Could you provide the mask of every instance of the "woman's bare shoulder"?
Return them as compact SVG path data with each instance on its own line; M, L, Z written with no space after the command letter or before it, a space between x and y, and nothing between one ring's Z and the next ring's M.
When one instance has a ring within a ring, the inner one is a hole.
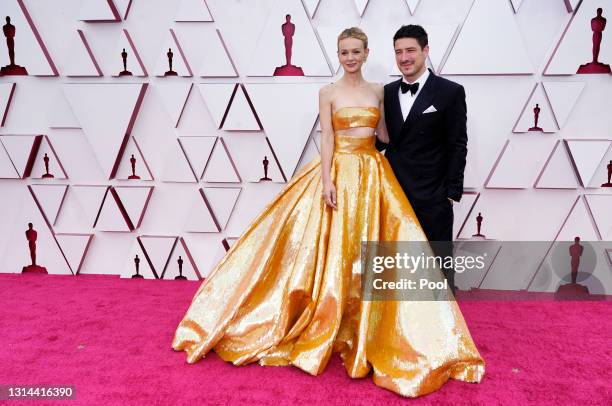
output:
M384 84L377 82L368 82L368 84L370 88L376 95L379 100L382 100L384 95Z
M319 91L319 95L323 97L330 97L332 93L333 93L335 88L335 84L334 83L330 83L321 87Z
M384 90L384 84L379 82L368 82L371 88L375 93L379 95L383 94Z

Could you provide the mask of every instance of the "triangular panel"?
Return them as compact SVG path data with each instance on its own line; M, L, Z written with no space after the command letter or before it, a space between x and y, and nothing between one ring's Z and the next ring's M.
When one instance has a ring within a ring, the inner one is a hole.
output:
M298 163L300 157L317 119L318 111L318 94L321 84L317 83L309 84L251 84L247 85L247 89L259 118L285 175L293 173ZM284 114L279 115L279 102L284 104ZM282 103L289 99L291 103Z
M224 230L235 206L241 191L240 187L231 188L213 187L205 187L203 192L217 220L219 227Z
M523 0L511 0L511 3L513 7L515 13L517 13L521 5Z
M609 140L567 140L567 144L574 164L577 169L581 184L585 187L589 185L598 166L608 149L611 143Z
M585 82L575 82L544 82L543 85L557 122L561 128L564 126L568 119L572 110L585 86Z
M157 279L158 276L147 259L140 242L136 238L122 268L120 276L122 278L131 278L135 275L142 275L142 278L147 279ZM137 261L138 265L135 265ZM135 268L138 267L138 270Z
M581 2L583 0L564 0L566 5L567 9L568 12L572 12L576 10L578 6Z
M239 86L235 92L225 119L222 124L222 129L228 131L259 131L261 128L250 106L246 95L242 86Z
M321 0L303 0L306 9L308 13L311 18L314 18Z
M120 17L124 20L128 18L129 11L131 7L132 1L133 0L113 0L113 2L118 13Z
M212 211L212 208L202 189L198 189L192 196L192 200L190 208L187 212L185 219L185 230L189 232L211 232L216 233L221 231L221 228Z
M0 136L0 141L3 145L11 160L20 177L23 178L29 177L43 137L42 135L9 135L5 136Z
M23 199L20 205L20 211L16 212L13 226L8 227L3 224L3 230L7 230L8 236L3 252L6 254L0 256L0 268L2 272L15 273L21 273L23 268L32 264L28 243L24 232L29 228L27 223L32 223L37 234L36 239L36 264L45 268L49 274L73 275L65 259L52 231L49 227L34 199L30 198Z
M32 184L27 187L29 187L38 204L41 208L45 217L50 225L54 226L67 192L68 185L52 185Z
M589 210L586 205L584 199L579 198L562 227L555 241L573 241L576 236L580 237L583 241L595 241L599 240L597 231L594 226L594 223L590 215Z
M5 24L4 17L7 16L11 18L10 23L14 26L16 31L15 40L15 64L26 69L27 74L37 76L59 76L59 73L45 45L23 0L2 0L2 12L3 24ZM0 66L10 65L10 61L6 46L5 37L2 40L3 45L0 54Z
M115 178L123 180L155 180L151 172L147 161L144 157L138 144L134 138L130 137L126 145L121 162L120 163ZM132 162L134 165L134 170L132 170Z
M156 76L174 76L189 77L193 76L192 70L186 57L184 51L174 30L170 29L169 34L166 39L165 46L160 49L155 71L154 70ZM172 69L170 69L170 54L172 57ZM174 75L169 75L169 72L174 72Z
M355 6L359 15L362 17L369 2L369 0L353 0L355 4Z
M579 184L575 173L566 147L564 141L558 141L553 150L535 184L534 188L551 189L576 189Z
M81 126L76 117L62 89L58 86L52 92L56 94L53 99L49 107L47 117L48 126L51 128L58 128L63 129L67 128L74 129L79 129Z
M515 127L512 132L519 133L525 133L529 132L536 133L553 133L557 131L557 127L552 109L541 85L537 84L529 99L524 107Z
M199 76L208 78L223 77L238 77L238 73L230 54L229 54L224 40L218 28L213 32L209 33L201 44L202 50L204 54L199 71Z
M79 11L79 20L89 22L116 22L121 20L119 13L112 0L85 0L81 2L81 7Z
M205 137L181 137L179 141L187 157L189 163L197 179L201 179L204 175L204 171L209 160L216 141L217 137L211 137L207 136Z
M549 137L543 138L544 137L537 138L522 136L512 138L502 154L498 162L492 175L485 186L488 188L528 188L532 187L546 160L554 147L555 140Z
M320 159L319 151L315 143L314 138L310 137L303 151L297 166L296 173L302 168L308 164L315 159Z
M192 89L193 85L192 83L161 83L157 82L155 86L161 101L170 117L173 127L177 127L182 113L185 107L187 99Z
M115 186L114 188L131 222L135 228L139 228L143 219L150 199L153 191L153 186Z
M104 171L110 179L114 177L118 168L126 144L139 111L148 84L138 84L68 84L64 86L64 91L73 110L83 128L84 132L92 147L93 151Z
M88 249L93 238L93 234L56 234L56 239L73 274L78 275L87 254Z
M210 22L214 21L209 9L207 5L205 0L181 0L179 7L175 16L174 21L181 22Z
M177 139L176 142L173 142L167 152L165 166L162 172L161 179L164 182L195 183L200 178L197 178L191 167L183 149Z
M265 77L274 76L277 68L285 66L288 62L295 67L300 68L304 76L331 76L331 72L303 5L300 0L275 0L251 57L249 67L248 76L256 76ZM294 25L295 30L292 36L291 60L287 62L284 37L280 27L286 23L286 15L290 16L289 23ZM293 76L303 76L294 69ZM282 74L280 69L277 74Z
M198 280L202 279L198 266L191 253L184 239L180 237L171 255L171 257L165 272L164 271L163 279L174 279L181 274L189 280ZM179 258L181 262L181 267L182 272L179 272Z
M184 238L187 247L188 245L192 257L199 270L199 274L201 278L206 278L211 271L223 257L225 253L221 244L221 237L216 233L212 234L208 233L199 233L197 234L188 234L182 237Z
M0 86L0 127L4 126L7 118L10 106L14 92L16 87L16 83L1 83Z
M420 0L405 0L410 12L410 13L414 15L419 4Z
M178 237L172 236L151 236L146 235L138 237L141 244L141 248L144 248L144 253L148 261L150 261L155 272L160 278L163 274L170 260L170 256L178 240Z
M447 56L450 46L458 28L458 24L425 24L424 26L428 34L430 47L429 55L429 59L435 72L440 72L442 65L442 63Z
M20 176L12 162L1 141L3 137L0 137L0 179L19 179Z
M453 226L454 234L455 232L454 238L458 238L463 228L468 220L468 216L469 216L475 204L479 197L479 193L466 192L462 195L461 200L457 203L453 203L454 224Z
M248 171L249 176L247 181L256 182L269 181L283 183L287 182L280 168L274 153L270 148L269 142L267 139L263 139L251 150L249 155L250 167ZM267 162L267 174L266 171L266 160ZM269 179L266 179L266 174Z
M222 138L219 138L212 152L205 169L203 179L206 182L238 183L240 183L241 179L236 167Z
M570 75L578 73L581 65L586 65L593 61L594 33L592 29L593 19L597 18L597 9L602 7L603 13L602 18L609 17L608 13L612 10L612 0L583 0L570 22L555 52L552 56L545 71L545 75ZM607 65L607 74L610 74L610 65L612 65L612 49L610 35L606 29L603 33L600 44L600 51L597 60L600 64ZM595 24L603 24L595 22Z
M119 39L114 49L113 54L107 57L113 62L109 65L113 77L124 77L128 78L133 76L138 77L147 77L148 73L143 63L134 41L130 33L126 29L122 29ZM122 72L131 72L131 75L123 76ZM125 66L123 58L125 55Z
M285 183L286 181L283 177L277 162L266 138L263 133L255 133L251 132L243 133L235 133L235 132L223 138L232 154L232 158L238 169L239 173L244 174L247 182L258 182L265 177L264 162L264 158L268 160L268 178L272 179L272 182L278 182Z
M456 42L442 70L442 74L533 74L533 68L519 29L517 25L511 5L508 0L475 0L467 18L462 27ZM483 33L486 33L486 41L483 41ZM466 54L471 56L466 58Z
M68 52L69 58L64 69L63 74L67 76L78 77L88 77L103 76L103 74L85 36L83 31L79 29L74 35Z
M588 184L588 188L598 188L602 187L609 192L612 192L612 186L609 185L612 181L612 177L610 178L610 182L608 182L608 179L612 165L612 142L607 151L601 159L593 176Z
M236 90L239 85L231 83L208 83L204 84L199 84L200 93L217 127L220 128L229 106L229 103Z
M122 232L129 232L135 229L116 192L111 187L106 194L103 204L95 224L94 227L99 231Z
M93 227L99 215L103 203L109 187L102 185L75 185L70 187L70 193L75 195L80 207L85 215L89 227Z
M600 194L596 195L585 195L586 202L592 215L601 239L605 241L610 241L612 238L612 195L607 195Z
M31 172L30 177L38 179L67 179L68 177L60 160L48 137L43 135ZM47 164L49 169L47 173Z

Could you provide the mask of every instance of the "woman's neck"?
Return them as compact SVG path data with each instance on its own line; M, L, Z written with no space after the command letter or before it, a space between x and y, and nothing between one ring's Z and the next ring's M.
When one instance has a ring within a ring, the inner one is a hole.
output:
M358 71L354 72L345 72L341 79L340 79L345 85L353 87L357 87L361 85L366 81L363 77L361 70Z

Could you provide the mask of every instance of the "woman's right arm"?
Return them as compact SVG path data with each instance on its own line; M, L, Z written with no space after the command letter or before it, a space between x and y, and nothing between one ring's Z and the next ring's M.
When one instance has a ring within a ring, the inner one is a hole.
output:
M319 90L319 111L321 131L321 164L322 196L327 206L337 209L336 202L336 190L331 178L331 168L334 149L334 134L332 125L331 96L332 85L326 85Z

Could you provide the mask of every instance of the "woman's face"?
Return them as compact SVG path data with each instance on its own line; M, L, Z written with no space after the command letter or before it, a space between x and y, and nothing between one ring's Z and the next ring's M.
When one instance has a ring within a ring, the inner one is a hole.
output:
M368 49L364 49L364 44L362 40L355 38L346 38L339 41L338 46L338 55L339 61L346 73L353 73L359 71L366 60L368 53Z

